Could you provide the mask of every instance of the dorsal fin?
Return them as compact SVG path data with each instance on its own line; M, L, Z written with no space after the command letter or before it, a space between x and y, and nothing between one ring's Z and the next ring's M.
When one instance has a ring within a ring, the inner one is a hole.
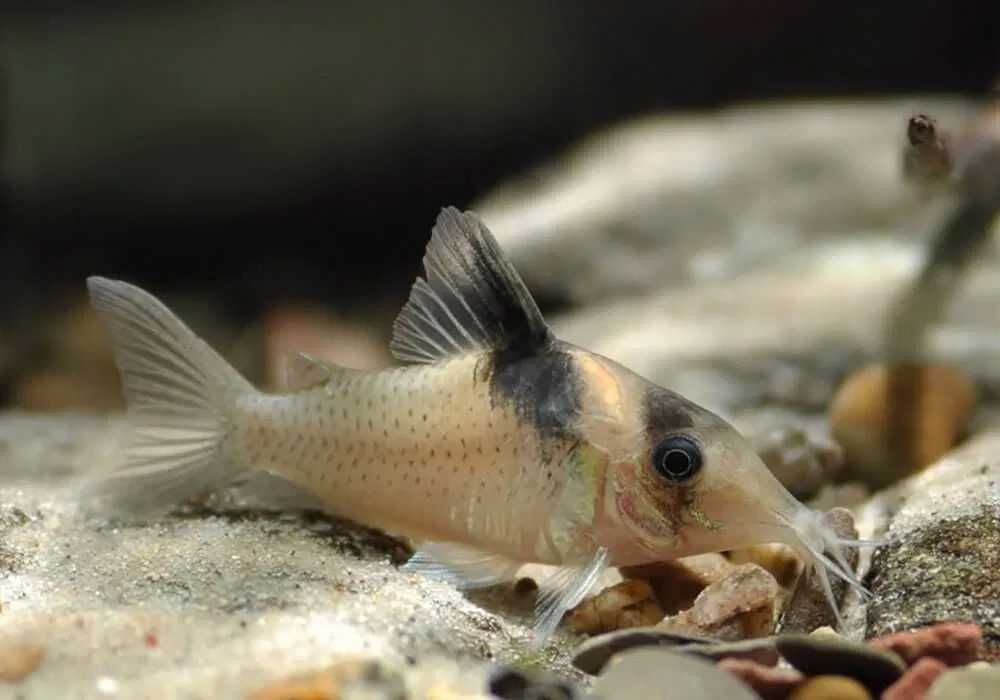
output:
M545 346L552 340L552 335L527 287L488 229L475 214L447 207L439 215L423 260L425 273L412 287L409 299L397 317L390 349L400 360L427 363L468 352L521 348L528 354Z

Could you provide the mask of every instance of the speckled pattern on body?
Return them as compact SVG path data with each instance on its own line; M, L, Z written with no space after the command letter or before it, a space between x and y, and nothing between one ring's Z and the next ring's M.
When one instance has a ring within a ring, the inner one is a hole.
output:
M561 557L545 535L547 516L565 478L551 457L543 461L538 435L518 417L514 404L493 397L486 369L492 360L486 354L463 357L440 365L419 365L378 372L335 371L328 381L310 389L286 396L251 395L241 400L231 441L235 457L249 466L274 471L315 491L337 512L360 521L430 539L466 541L472 535L493 550L515 558L558 563ZM565 458L572 444L546 448L559 450Z

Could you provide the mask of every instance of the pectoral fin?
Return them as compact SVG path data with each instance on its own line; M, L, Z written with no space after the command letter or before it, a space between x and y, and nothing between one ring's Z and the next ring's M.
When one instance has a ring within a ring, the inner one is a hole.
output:
M471 547L445 542L423 543L420 548L400 569L405 572L418 573L433 579L443 581L463 590L483 588L512 580L523 563L502 556L482 551Z
M540 645L548 639L561 621L564 615L584 598L596 582L602 571L606 568L608 560L608 550L601 546L590 559L578 566L561 568L555 572L541 584L541 592L535 606L536 619L534 626L535 635L534 646Z

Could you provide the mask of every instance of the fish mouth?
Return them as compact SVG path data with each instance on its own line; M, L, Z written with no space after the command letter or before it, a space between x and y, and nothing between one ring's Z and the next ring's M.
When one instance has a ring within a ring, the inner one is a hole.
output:
M794 550L819 583L839 625L844 625L840 608L833 590L832 579L840 579L862 599L870 599L872 594L858 577L854 566L848 562L847 550L882 546L889 543L891 538L867 539L844 537L837 533L826 513L814 510L800 503L788 494L791 503L781 510L775 509L770 512L776 518L770 529L778 542L788 545Z

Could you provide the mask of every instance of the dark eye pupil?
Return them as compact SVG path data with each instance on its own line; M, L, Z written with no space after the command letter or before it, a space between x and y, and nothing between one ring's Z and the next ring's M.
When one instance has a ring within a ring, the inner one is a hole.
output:
M667 438L660 443L654 451L653 464L658 473L670 482L682 482L694 476L701 468L701 454L699 446L691 439L685 437L676 436Z
M672 474L681 475L685 474L690 470L691 464L691 458L684 452L680 450L671 450L665 456L663 462L665 470Z

